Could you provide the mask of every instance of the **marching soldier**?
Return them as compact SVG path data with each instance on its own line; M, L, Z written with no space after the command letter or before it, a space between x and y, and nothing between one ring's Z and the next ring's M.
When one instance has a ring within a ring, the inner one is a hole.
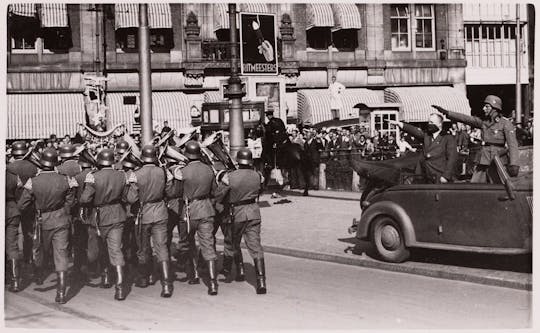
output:
M65 144L60 146L58 150L59 152L59 156L62 161L62 163L57 167L58 173L71 177L74 177L82 171L82 170L75 155L76 147L71 144Z
M122 240L124 224L126 220L126 213L122 202L125 198L127 193L127 188L125 175L123 171L112 169L115 163L114 152L110 149L102 149L97 156L97 165L99 170L94 173L88 173L85 179L84 189L80 198L80 202L84 204L91 204L93 211L91 224L94 226L93 230L97 233L97 237L101 238L108 249L98 255L103 256L108 253L110 264L115 267L117 278L114 298L117 300L124 300L126 296L126 290L124 284L124 269L125 263L122 251ZM104 270L104 275L108 275L108 263Z
M120 160L123 155L129 148L129 143L122 139L118 141L117 142L115 146L115 153L116 157L115 158L116 160L115 169L120 170L122 170L124 166L123 165L121 160Z
M236 258L237 253L241 252L240 244L243 236L249 252L253 259L255 267L257 284L256 290L257 294L266 294L266 288L264 254L260 239L261 221L260 209L257 202L261 187L264 182L262 175L253 169L253 160L251 151L246 148L242 148L238 151L236 160L240 168L225 175L220 186L226 194L227 202L229 206L230 216L232 224L231 228L234 253ZM230 260L223 265L231 265Z
M7 258L10 264L9 271L10 274L9 281L10 286L9 291L16 292L20 291L20 275L19 256L18 235L18 231L21 219L19 210L16 201L18 187L22 187L19 177L12 172L6 171L6 188L5 233L5 247Z
M167 246L167 235L168 213L167 207L165 201L165 195L167 187L171 186L172 176L168 176L168 172L156 165L158 161L155 146L147 145L142 148L141 159L144 165L139 169L130 174L129 179L130 185L127 198L128 203L135 204L138 200L140 205L137 219L138 221L138 245L139 277L135 285L143 288L148 285L148 277L152 266L152 251L150 243L150 237L161 268L162 276L162 288L161 297L172 297L173 285L170 275L169 262L170 264L169 252Z
M516 177L519 172L519 154L517 138L514 126L510 120L502 116L502 100L498 97L493 95L489 95L485 98L483 108L485 119L470 116L447 110L439 106L434 105L432 106L451 120L464 123L482 130L482 136L484 143L481 149L480 156L480 162L471 179L472 183L485 183L489 181L489 176L488 169L495 157L503 153L507 150L509 159L507 169L511 177Z
M177 179L182 180L183 185L184 201L183 215L187 219L188 237L191 254L191 268L194 274L191 279L191 284L199 282L196 274L197 268L198 252L196 248L195 238L195 234L197 234L200 244L202 256L207 261L210 278L208 290L208 295L217 295L218 291L216 268L215 264L217 257L214 247L213 225L215 213L215 209L211 200L217 187L213 170L207 165L201 162L201 149L199 143L191 140L186 143L185 148L185 156L191 161L182 169L176 170L175 175Z
M167 243L171 257L177 254L172 243L173 233L175 227L178 228L179 237L181 234L185 235L185 221L182 221L181 214L183 207L183 188L181 182L176 179L172 179L171 187L168 189L166 199L167 199L168 215L169 216L168 223L168 234ZM181 167L175 159L167 157L168 170L172 174L177 168ZM171 146L167 149L174 149L178 151L176 147ZM182 252L179 257L185 256Z
M24 159L24 157L28 152L27 144L23 141L17 141L12 144L11 154L14 160L7 165L7 171L8 171L18 176L24 185L28 180L36 175L38 171L37 167L29 161ZM20 211L21 226L23 237L23 258L24 262L33 265L32 256L32 235L35 218L35 210L32 204L25 209ZM22 193L22 188L16 192L16 200L19 200L20 196Z
M57 289L55 301L61 304L66 303L66 274L68 267L68 244L70 216L69 213L75 202L75 193L73 188L77 186L77 182L73 179L57 173L54 169L58 162L58 156L55 149L47 149L43 151L40 162L44 169L36 176L28 180L24 186L23 192L18 202L18 206L20 210L24 210L34 203L37 213L37 225L36 234L40 233L40 227L42 230L42 244L45 253L49 253L52 246L55 269L57 273Z

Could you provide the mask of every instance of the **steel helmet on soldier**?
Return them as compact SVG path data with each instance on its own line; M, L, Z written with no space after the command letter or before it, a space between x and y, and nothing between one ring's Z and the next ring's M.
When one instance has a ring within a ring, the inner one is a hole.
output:
M118 142L117 142L115 147L116 153L121 154L125 153L129 147L129 143L126 141L122 140Z
M42 152L40 160L40 164L44 167L51 168L55 167L58 163L58 155L55 149L51 148L47 148Z
M26 142L22 141L17 141L12 144L12 146L11 155L16 157L19 156L23 156L28 152L28 148Z
M59 156L62 158L70 158L74 156L75 152L76 149L74 145L70 144L64 144L59 147Z
M157 157L157 153L156 148L152 145L146 145L142 148L141 153L141 159L143 163L151 164L152 163L157 163L158 158Z
M115 164L114 153L115 152L111 149L103 149L98 153L97 158L97 165L106 167Z
M239 165L244 165L251 166L253 165L253 161L252 152L247 148L240 148L236 156L236 160Z
M201 158L201 149L199 143L195 141L191 140L185 144L185 153L184 155L188 158L192 160L196 160Z
M489 95L485 98L484 103L484 104L488 104L492 106L491 107L496 109L500 111L502 110L502 99L497 96L493 95Z

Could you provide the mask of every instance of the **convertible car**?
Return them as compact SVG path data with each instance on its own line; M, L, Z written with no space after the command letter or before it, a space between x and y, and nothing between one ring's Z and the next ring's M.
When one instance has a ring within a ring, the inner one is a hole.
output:
M496 180L491 184L473 184L467 181L447 184L419 184L414 181L407 181L411 175L411 167L418 155L392 162L388 161L381 165L374 165L369 162L358 162L352 166L361 175L369 177L368 186L362 196L361 203L362 213L359 221L354 220L351 232L355 232L358 239L371 241L381 259L390 262L403 262L409 258L409 248L413 247L495 254L517 254L530 253L532 248L532 147L520 147L521 168L519 177L510 178L501 160L497 158L491 167L492 175Z

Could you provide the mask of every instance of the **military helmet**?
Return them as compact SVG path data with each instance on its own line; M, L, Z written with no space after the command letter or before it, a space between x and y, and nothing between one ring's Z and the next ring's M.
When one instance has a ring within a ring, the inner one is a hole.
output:
M251 150L247 148L240 148L237 153L236 158L238 164L241 165L245 165L252 166L253 164L253 159Z
M87 160L83 158L79 158L78 164L82 167L80 168L90 168L94 165L88 161Z
M125 153L129 147L129 143L127 141L121 140L116 143L116 148L115 146L116 153L121 154Z
M157 153L156 148L152 145L146 145L142 148L141 155L141 159L143 163L149 164L153 163L157 163L158 158L157 157Z
M40 160L40 164L44 167L48 168L52 168L56 166L58 163L58 154L55 149L51 148L47 148L42 152Z
M11 155L16 157L19 156L24 156L28 152L28 148L26 142L22 141L17 141L12 144Z
M140 166L138 162L134 159L131 153L128 156L122 160L122 166L129 169L135 169L139 166Z
M185 153L184 155L188 158L192 160L196 160L201 158L201 148L199 143L193 140L189 140L185 145Z
M59 152L59 156L62 158L70 158L74 156L76 149L76 148L74 145L70 144L64 144L60 146L58 150Z
M500 112L502 109L502 99L497 96L493 95L489 95L485 98L484 103L484 104L488 104L492 106L494 108L499 110Z
M97 165L108 167L106 166L111 166L115 163L114 156L114 151L111 149L103 149L98 153L97 158Z

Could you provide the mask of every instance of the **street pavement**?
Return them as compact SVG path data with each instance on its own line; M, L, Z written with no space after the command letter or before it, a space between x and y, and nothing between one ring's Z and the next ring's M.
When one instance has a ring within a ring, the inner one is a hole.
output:
M43 286L31 285L18 294L5 292L5 325L9 328L40 328L140 330L204 330L341 329L384 328L388 329L425 328L476 328L495 329L526 328L531 325L531 292L420 276L271 254L266 254L268 295L256 295L254 288L254 272L248 254L244 252L248 282L220 282L219 296L207 296L205 284L191 286L182 281L185 274L178 272L173 296L169 299L159 298L160 288L159 283L146 289L134 288L124 302L113 300L114 290L85 286L65 305L54 304L54 275L50 275Z

